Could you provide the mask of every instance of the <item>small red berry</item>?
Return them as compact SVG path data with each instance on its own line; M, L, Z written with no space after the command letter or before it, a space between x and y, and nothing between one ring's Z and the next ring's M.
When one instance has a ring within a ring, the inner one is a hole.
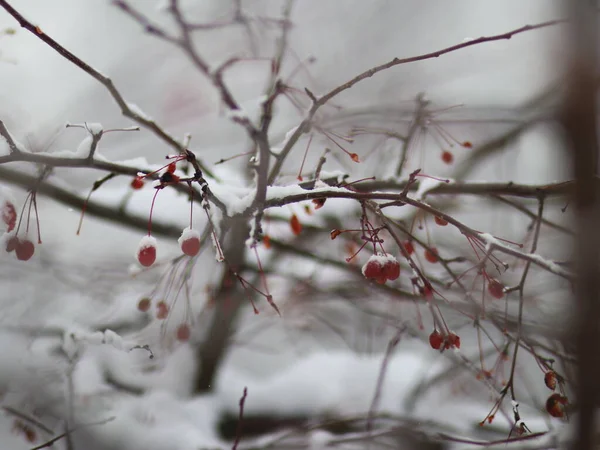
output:
M411 240L406 240L403 244L406 251L410 256L413 252L414 254L414 246Z
M333 229L330 233L330 238L333 240L337 238L342 232L338 229Z
M22 261L26 261L30 259L33 255L35 250L34 245L32 241L25 239L27 240L19 241L15 249L16 254L18 259Z
M545 385L551 390L555 390L557 385L557 377L555 372L551 370L545 373L544 378Z
M564 417L565 411L565 407L568 403L568 399L560 394L555 393L548 398L546 402L546 409L549 414L554 417L560 418Z
M448 225L448 221L445 219L439 216L435 216L434 221L435 219L436 224L440 226L446 226Z
M168 318L169 308L165 301L159 301L156 306L157 310L156 317L161 320Z
M502 299L504 296L504 286L497 280L492 278L489 280L488 287L488 291L494 298L498 299Z
M10 253L16 249L20 241L19 241L18 237L14 236L11 236L6 242L6 251Z
M460 348L461 343L460 341L460 337L454 333L450 333L447 338L447 345L449 345L449 347L453 347Z
M138 303L138 310L145 312L149 310L151 305L151 299L146 297L147 298L142 298Z
M7 225L7 232L11 232L15 227L16 223L17 215L14 205L9 201L5 201L4 205L2 209L2 214L1 212L3 222Z
M315 210L317 210L323 207L326 201L326 198L315 198L317 199L313 199L312 201L315 206Z
M290 226L292 230L292 231L295 235L299 235L301 233L302 229L302 225L295 213L293 214L290 220Z
M177 163L173 162L169 164L167 168L167 172L171 173L173 174L176 170L176 164Z
M196 256L199 252L201 247L200 234L195 230L186 227L183 231L181 236L178 241L180 245L181 249L183 253L189 256Z
M472 148L473 146L471 142L470 141L466 141L462 143L462 146L465 148Z
M385 263L383 267L383 274L387 279L392 281L397 279L400 275L400 264L394 259L388 259Z
M442 334L436 329L430 334L429 339L430 346L434 349L438 350L441 348L443 340L444 340Z
M362 272L365 277L369 279L377 279L382 277L386 278L383 274L383 267L378 259L377 260L374 254L367 262L362 268Z
M142 189L142 188L144 185L144 181L142 177L138 176L134 178L131 183L131 187L136 190Z
M357 163L361 163L360 162L359 156L355 153L351 153L350 156L353 161Z
M189 340L191 333L191 331L188 325L184 323L184 324L179 325L176 332L177 340L184 342Z
M430 248L432 249L426 249L424 253L425 259L431 263L436 263L439 261L438 252L437 248L433 247Z
M271 247L271 239L269 235L264 235L262 241L262 242L266 249L270 249Z
M138 247L137 258L139 262L142 266L147 267L151 266L155 262L156 258L156 241L153 237L148 235L143 237Z
M442 161L447 164L452 164L454 159L454 157L452 153L446 150L447 151L443 151L441 157Z

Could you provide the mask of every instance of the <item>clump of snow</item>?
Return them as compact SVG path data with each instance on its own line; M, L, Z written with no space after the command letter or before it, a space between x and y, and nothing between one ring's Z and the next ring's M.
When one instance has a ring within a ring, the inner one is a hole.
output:
M248 115L246 111L242 109L229 109L226 113L226 117L232 120L248 120Z
M157 245L157 239L150 235L145 235L140 241L138 245L137 253L136 254L145 249L151 247L156 247Z
M274 154L276 154L280 153L287 144L291 138L298 128L298 126L294 126L287 132L286 133L284 138L279 144L277 147L272 147L271 150Z
M127 103L127 106L133 114L145 120L151 121L153 119L141 110L136 104L131 103Z
M82 140L77 149L75 152L74 156L84 158L89 156L91 149L91 147L93 140L92 136L88 136Z
M182 232L182 233L178 240L178 244L180 245L185 241L195 238L200 239L201 236L199 232L195 229L189 228L191 227L186 227Z
M102 124L98 123L87 123L86 121L86 127L89 132L94 135L98 135L103 133L103 128Z

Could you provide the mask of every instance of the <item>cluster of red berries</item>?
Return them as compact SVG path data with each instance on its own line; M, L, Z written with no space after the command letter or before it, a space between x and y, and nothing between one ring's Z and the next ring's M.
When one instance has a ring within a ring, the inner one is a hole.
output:
M569 402L567 397L559 393L554 393L546 400L546 409L549 414L554 417L561 418L565 416L567 406ZM561 379L559 377L553 370L548 370L544 375L544 383L550 390L555 391Z
M430 346L434 349L438 350L442 348L446 349L453 348L460 348L461 343L460 341L460 337L454 333L450 331L447 335L441 334L437 329L433 329L435 330L430 334L429 339Z
M376 255L372 255L362 268L363 275L368 279L372 279L381 284L385 284L388 280L392 281L397 279L400 275L400 265L396 258L389 254L385 255L380 253Z
M147 235L143 237L138 246L137 255L137 259L140 264L145 267L149 267L153 265L156 260L157 251L156 247L157 243L156 239L150 235ZM200 235L198 231L186 227L178 240L182 253L192 257L197 255L200 251L201 245Z
M187 323L182 323L177 327L176 334L177 340L184 342L189 340L191 333L191 329ZM164 320L168 317L170 309L168 304L163 300L156 303L156 318L160 320ZM145 297L138 301L138 310L144 312L149 311L152 305L152 301L150 297Z
M27 219L27 225L24 238L18 236L20 225L17 228L17 214L15 207L11 201L5 200L0 211L0 216L7 227L5 237L5 249L8 253L15 252L18 260L25 261L29 260L34 255L35 249L34 243L28 237L31 209L32 205L35 209L36 218L38 223L38 243L41 244L41 240L39 232L39 219L37 219L37 208L35 196L35 192L31 191L26 200L30 202ZM17 229L16 234L12 235L11 234L16 226Z

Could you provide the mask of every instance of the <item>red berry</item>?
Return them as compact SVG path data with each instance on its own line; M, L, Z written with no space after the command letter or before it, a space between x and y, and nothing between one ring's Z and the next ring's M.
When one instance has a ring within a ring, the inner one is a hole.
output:
M555 372L551 370L547 372L546 372L544 376L544 380L545 384L549 389L554 390L556 389L557 383L557 377Z
M156 258L156 240L152 237L148 235L143 237L138 247L137 258L140 264L145 267L149 267L155 262Z
M353 161L357 163L361 162L360 161L359 156L355 153L351 153L350 156Z
M430 248L432 249L426 249L424 253L425 259L431 263L436 263L439 261L438 252L437 248L433 247Z
M27 240L19 241L15 249L16 253L18 259L22 261L26 261L30 259L33 255L35 250L34 245L32 241L25 239Z
M363 267L362 272L365 277L369 279L377 279L383 276L383 268L379 260L371 257Z
M266 249L270 249L271 247L271 240L269 235L264 235L262 241L262 242Z
M168 318L169 308L165 301L161 301L157 303L156 308L157 306L157 311L156 315L157 319L161 319L162 320Z
M406 240L403 244L406 251L410 256L413 252L414 254L414 246L411 240Z
M6 200L2 209L2 218L3 222L7 225L7 232L11 232L15 228L17 216L15 208L13 204Z
M176 164L177 163L173 162L169 164L167 168L167 172L172 173L174 173L176 170Z
M446 226L448 225L448 221L443 218L439 216L435 216L434 221L435 219L436 224L440 226Z
M494 298L498 299L502 299L504 296L504 286L497 280L493 278L489 280L488 287L488 291Z
M443 340L444 340L442 335L436 329L430 334L429 339L430 346L434 349L438 350L441 348Z
M178 327L176 332L177 340L184 342L189 340L191 333L191 331L188 325L184 323L185 324L182 324Z
M11 236L6 242L6 251L10 253L16 249L20 241L19 241L18 237L14 236Z
M189 256L193 256L197 255L200 249L201 245L200 239L196 237L192 237L185 240L181 243L181 248L183 253Z
M460 341L460 337L454 333L450 333L447 338L447 344L449 347L453 347L460 348L461 343Z
M302 229L302 225L299 220L297 216L293 214L290 220L290 226L292 230L292 231L295 235L299 235L301 233Z
M147 247L142 249L138 253L138 260L141 265L145 267L149 267L155 262L156 258L156 247Z
M471 142L470 141L466 141L462 143L462 146L465 148L472 148L473 146Z
M554 417L560 418L564 417L565 411L565 406L568 402L568 399L560 394L555 393L548 398L546 402L546 409L549 414Z
M388 259L385 263L383 267L383 274L387 279L392 281L397 279L400 275L400 264L394 259Z
M151 299L149 298L142 298L138 303L138 310L145 312L149 310L151 305Z
M448 151L443 151L441 157L442 161L447 164L452 164L454 159L454 157L452 153Z
M327 198L315 198L317 199L313 199L312 201L315 206L315 210L317 210L323 207L325 203L326 199Z
M131 187L136 190L137 190L141 189L144 185L144 181L142 177L138 176L134 178L131 183Z

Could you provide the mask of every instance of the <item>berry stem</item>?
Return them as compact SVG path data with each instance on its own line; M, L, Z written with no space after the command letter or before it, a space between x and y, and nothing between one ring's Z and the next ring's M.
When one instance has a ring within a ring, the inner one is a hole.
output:
M151 207L149 215L148 228L148 236L151 236L152 216L156 198L160 190L161 189L156 189L156 191L154 195L152 200Z

